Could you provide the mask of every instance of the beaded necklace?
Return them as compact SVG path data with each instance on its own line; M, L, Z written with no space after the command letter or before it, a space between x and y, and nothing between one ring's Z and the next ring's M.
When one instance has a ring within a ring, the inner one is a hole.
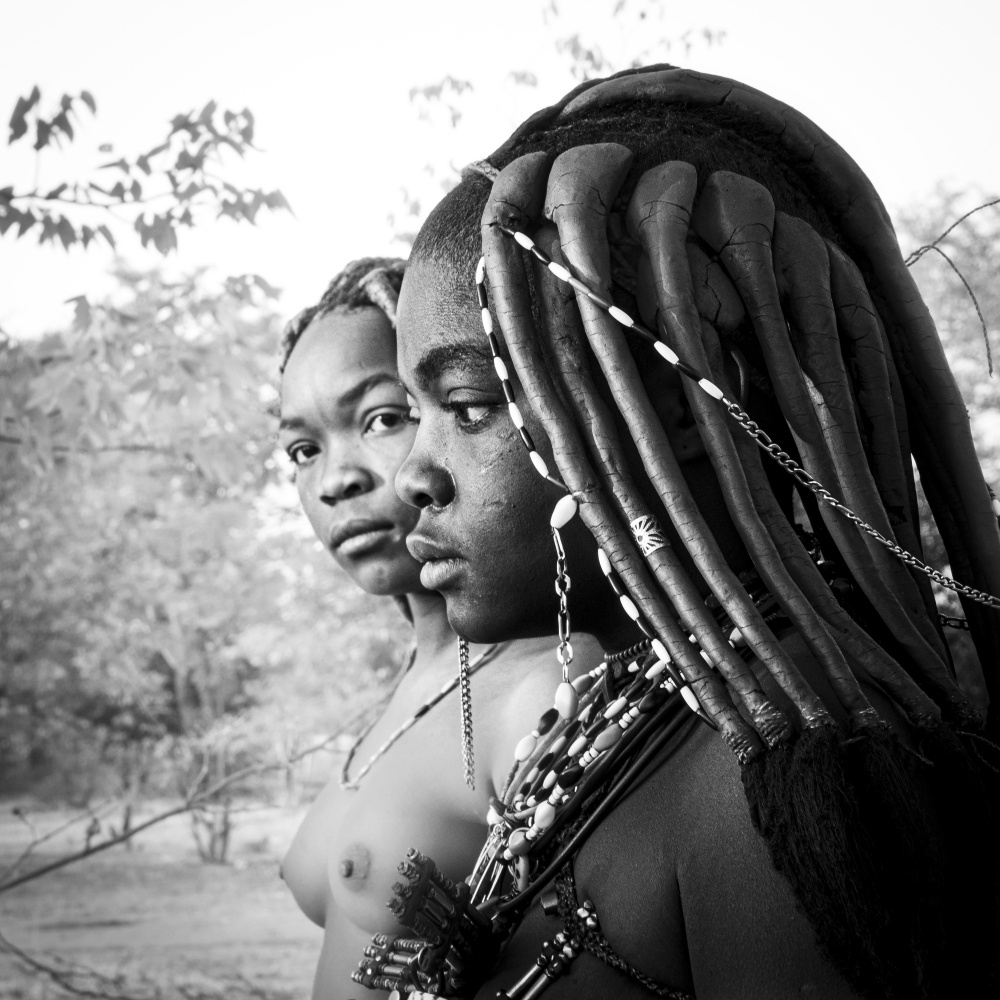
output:
M355 740L346 754L341 770L339 781L340 789L354 791L359 789L362 780L376 762L411 728L438 703L459 686L461 679L461 673L450 680L434 695L429 699L407 720L394 730L361 768L352 780L349 776L349 769L358 747L371 732L381 717L381 713L376 715ZM471 677L504 644L497 643L489 646L469 663L467 676ZM401 671L398 679L384 700L383 704L389 701L415 661L417 650L415 644L409 651L407 661Z

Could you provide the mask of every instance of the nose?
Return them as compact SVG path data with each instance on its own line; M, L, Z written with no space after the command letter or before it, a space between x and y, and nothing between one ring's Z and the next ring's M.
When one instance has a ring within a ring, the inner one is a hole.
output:
M439 457L444 451L434 447L427 434L422 433L426 425L422 423L418 427L411 451L398 470L395 479L396 492L405 503L420 509L430 507L445 508L456 498L455 481L449 469L441 463Z
M330 507L341 501L372 491L375 486L375 480L371 473L362 466L352 463L340 461L330 461L324 470L320 485L319 500Z

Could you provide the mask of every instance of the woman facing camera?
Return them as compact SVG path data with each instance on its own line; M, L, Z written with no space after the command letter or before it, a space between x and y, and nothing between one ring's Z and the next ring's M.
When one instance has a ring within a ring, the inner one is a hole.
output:
M998 914L996 700L988 727L955 680L930 581L959 589L990 692L1000 696L1000 537L961 401L931 321L907 272L881 202L859 169L831 139L794 110L737 82L665 66L589 83L529 120L433 210L415 241L399 305L399 373L420 418L412 450L396 476L400 495L422 512L414 530L458 632L483 643L545 628L547 595L569 569L569 609L611 651L605 665L550 694L557 712L526 728L467 888L450 885L422 858L399 895L415 940L376 940L358 975L363 984L440 997L559 998L926 998L996 995ZM923 565L912 455L960 585Z
M350 973L373 933L403 930L386 906L400 861L411 846L434 854L445 872L460 878L472 865L483 837L489 798L502 786L516 739L544 706L559 667L548 640L526 637L519 641L468 646L450 629L433 574L411 555L406 542L419 514L396 496L393 478L411 446L415 429L396 371L395 306L403 270L403 261L371 258L353 262L332 281L321 301L291 321L283 338L279 442L296 468L296 484L309 524L340 566L365 592L396 598L413 624L415 645L381 715L353 746L341 769L312 806L283 861L282 874L306 915L325 929L313 997L331 1000L353 994ZM600 655L595 644L577 643L577 662ZM475 704L475 730L467 710L470 694ZM555 595L548 600L555 617ZM465 412L456 400L454 413Z

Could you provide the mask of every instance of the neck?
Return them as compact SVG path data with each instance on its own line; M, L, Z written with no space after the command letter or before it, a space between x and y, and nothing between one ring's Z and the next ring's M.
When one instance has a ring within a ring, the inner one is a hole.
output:
M418 592L405 595L412 617L416 643L423 655L432 657L447 650L453 649L456 641L456 635L448 623L445 600L436 592Z

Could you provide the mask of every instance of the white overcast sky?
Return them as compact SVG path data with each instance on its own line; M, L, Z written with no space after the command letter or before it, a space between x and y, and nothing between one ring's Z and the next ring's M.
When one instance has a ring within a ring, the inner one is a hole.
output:
M918 199L943 180L996 192L1000 187L997 66L1000 49L1000 4L994 0L816 2L665 0L665 21L639 28L630 0L619 18L611 17L617 0L559 0L559 18L545 17L543 0L370 0L263 3L256 0L86 0L2 0L0 14L5 43L0 68L0 115L8 116L17 97L38 83L48 98L86 88L98 99L98 117L82 128L72 154L48 154L41 162L41 183L58 182L95 162L99 143L114 142L116 156L134 154L158 141L170 116L216 99L222 106L253 109L261 151L236 172L248 185L282 188L297 215L266 218L255 229L223 221L183 235L170 267L212 266L221 275L256 271L286 290L282 305L289 314L318 297L330 276L352 257L387 252L393 245L387 214L400 206L400 186L429 193L437 182L424 171L429 163L440 172L491 152L525 115L559 97L574 84L554 39L578 32L622 66L657 38L707 28L726 32L722 45L656 53L648 61L669 61L744 81L797 107L838 140L868 173L892 211ZM34 335L70 320L66 298L105 291L110 252L42 246L0 237L0 326L12 335ZM447 73L475 84L456 129L440 119L422 123L408 97L410 88L435 82ZM31 182L34 165L0 144L0 184ZM537 88L515 87L508 74L525 69L538 75ZM129 259L142 265L157 260L127 243Z

